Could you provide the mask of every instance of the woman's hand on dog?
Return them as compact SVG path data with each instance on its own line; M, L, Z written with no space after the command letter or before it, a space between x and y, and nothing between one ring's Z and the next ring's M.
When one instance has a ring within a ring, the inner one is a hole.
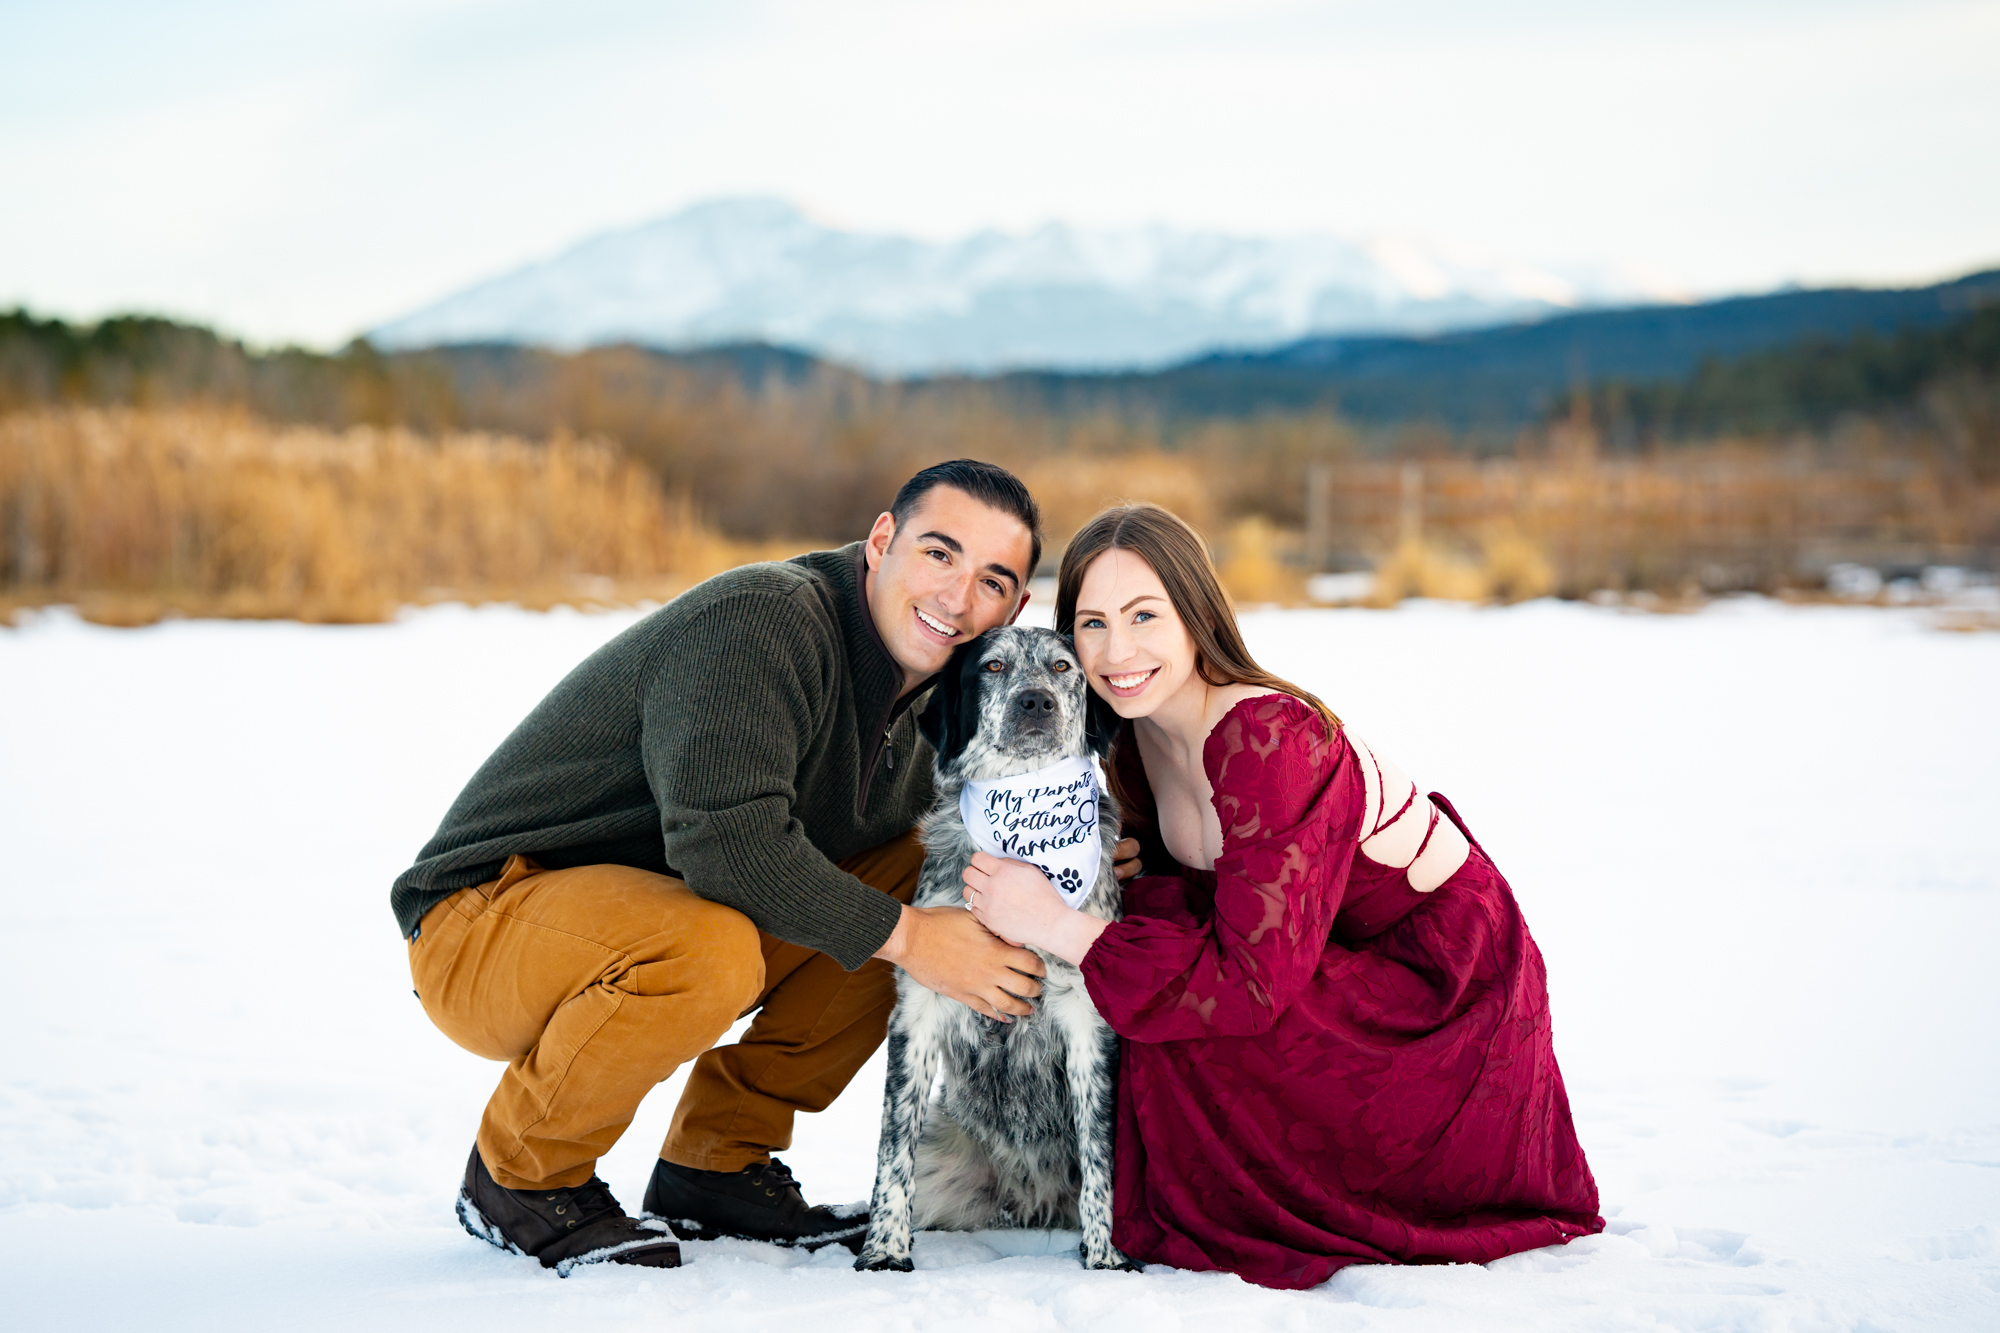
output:
M975 852L963 875L965 899L974 918L995 935L1037 947L1077 965L1108 923L1068 907L1044 873L1028 863Z
M894 932L877 955L896 964L927 989L964 1004L987 1017L1005 1022L1034 1013L1032 1001L1040 995L1044 963L1035 953L998 939L968 913L954 908L921 909L905 906Z

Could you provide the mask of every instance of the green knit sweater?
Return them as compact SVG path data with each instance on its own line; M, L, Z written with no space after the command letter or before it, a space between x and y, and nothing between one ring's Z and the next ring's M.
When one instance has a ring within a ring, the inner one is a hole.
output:
M733 570L696 586L596 651L557 685L474 775L418 858L394 883L390 902L405 937L433 905L460 889L495 879L509 855L526 854L548 869L613 862L677 876L705 898L736 908L771 935L826 952L852 971L884 945L898 920L899 904L832 863L910 830L932 802L931 752L913 725L920 690L898 699L902 674L879 637L865 603L862 548L856 545Z

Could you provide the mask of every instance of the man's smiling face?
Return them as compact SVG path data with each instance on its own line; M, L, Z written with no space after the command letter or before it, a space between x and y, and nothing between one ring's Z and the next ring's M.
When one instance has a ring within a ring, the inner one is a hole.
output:
M955 487L940 484L925 493L899 530L891 514L880 515L866 543L868 606L886 648L903 671L905 691L942 669L954 648L993 627L1011 621L1025 604L1033 537L1026 525L1015 517L975 499Z

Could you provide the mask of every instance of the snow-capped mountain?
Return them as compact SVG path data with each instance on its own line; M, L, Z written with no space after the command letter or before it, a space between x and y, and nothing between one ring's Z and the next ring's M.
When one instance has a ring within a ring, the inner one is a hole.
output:
M1021 236L989 231L944 243L830 228L780 199L736 199L700 204L668 219L590 239L562 254L472 287L372 331L379 346L401 348L475 341L513 341L569 348L626 340L672 349L754 339L789 345L884 375L1025 368L1152 368L1218 348L1256 348L1320 333L1429 332L1521 319L1586 305L1672 299L1676 294L1617 273L1561 273L1460 248L1389 236L1354 242L1321 233L1261 239L1151 227L1101 231L1052 223Z

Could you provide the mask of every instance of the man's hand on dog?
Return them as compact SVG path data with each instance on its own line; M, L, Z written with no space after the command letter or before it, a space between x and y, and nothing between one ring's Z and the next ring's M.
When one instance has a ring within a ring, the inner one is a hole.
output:
M1127 881L1140 873L1140 845L1137 839L1126 837L1117 842L1113 849L1114 864L1113 868L1116 878L1122 882Z
M904 908L896 930L876 956L890 960L926 988L970 1007L985 1016L1007 1022L1033 1014L1032 1000L1040 995L1044 964L1035 953L999 940L967 912L954 908Z

